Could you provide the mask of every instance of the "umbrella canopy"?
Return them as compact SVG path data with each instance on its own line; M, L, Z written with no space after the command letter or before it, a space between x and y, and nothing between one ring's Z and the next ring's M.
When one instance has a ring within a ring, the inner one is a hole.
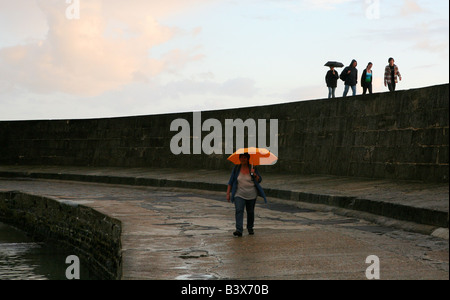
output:
M325 66L330 67L335 67L340 68L344 67L344 64L340 63L341 62L332 61L328 61L325 65Z
M264 148L258 148L252 147L248 148L242 148L238 150L230 156L227 159L237 165L240 164L239 156L242 154L246 153L250 154L250 158L249 163L255 166L262 165L273 165L277 162L278 158L272 153L268 150Z

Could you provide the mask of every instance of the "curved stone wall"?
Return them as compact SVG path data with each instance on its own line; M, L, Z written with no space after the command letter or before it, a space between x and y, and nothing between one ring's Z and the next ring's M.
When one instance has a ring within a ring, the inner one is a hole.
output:
M227 119L278 120L278 164L268 167L263 172L281 172L297 174L323 174L344 176L448 182L449 174L449 84L425 88L353 97L299 102L257 107L202 112L202 120L215 119L224 124ZM83 166L158 167L199 168L203 169L216 168L230 168L226 153L210 155L203 154L174 155L169 147L175 133L169 129L175 119L184 119L193 126L193 113L181 113L104 119L70 120L0 121L0 165L64 165ZM205 137L206 131L199 138L191 128L191 141Z
M120 221L103 214L91 208L68 201L61 201L47 197L38 196L11 191L13 192L0 192L0 221L14 226L41 240L49 240L55 242L59 245L70 247L79 258L88 265L93 272L103 279L120 279L122 275L121 234L122 226Z

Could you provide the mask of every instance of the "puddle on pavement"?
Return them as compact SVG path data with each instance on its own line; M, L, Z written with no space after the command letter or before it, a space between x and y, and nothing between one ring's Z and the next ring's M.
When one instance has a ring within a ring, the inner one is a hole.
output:
M179 257L183 259L194 259L208 257L209 255L208 251L204 250L192 250L194 251L190 251L182 253Z
M219 279L214 275L208 274L184 274L186 275L181 275L176 277L176 280L215 280Z

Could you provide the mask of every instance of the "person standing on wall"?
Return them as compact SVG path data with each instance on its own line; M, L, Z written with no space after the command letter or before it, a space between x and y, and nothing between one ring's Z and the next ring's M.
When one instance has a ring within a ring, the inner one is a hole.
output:
M345 86L344 90L343 97L346 97L351 86L353 96L357 95L356 94L356 87L358 80L358 71L356 68L357 64L357 60L352 60L351 64L347 67L345 68L341 74L341 80L345 81Z
M373 65L370 61L366 68L363 72L361 79L361 85L363 89L363 94L364 96L367 92L368 89L370 95L371 94L373 93L372 87L373 75L372 67Z
M398 83L398 79L402 80L402 77L400 73L397 65L395 65L395 61L392 57L388 59L389 65L385 67L384 83L389 89L390 92L394 92L396 88L396 84Z
M337 87L337 82L339 78L339 75L334 66L330 66L330 70L327 72L326 77L326 83L329 91L328 98L335 98L335 91Z

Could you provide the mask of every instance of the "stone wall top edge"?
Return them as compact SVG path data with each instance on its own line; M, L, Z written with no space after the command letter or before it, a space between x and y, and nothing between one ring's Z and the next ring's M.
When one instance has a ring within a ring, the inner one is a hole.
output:
M322 103L342 100L341 98L329 99L322 98L322 99L301 100L295 101L290 101L279 103L258 106L254 106L220 109L202 110L168 113L162 113L128 116L106 117L93 118L59 119L41 119L19 120L0 120L0 124L5 123L46 122L83 122L89 121L93 122L104 121L115 121L135 119L142 119L158 117L167 118L167 117L174 118L185 118L194 112L199 111L206 114L222 113L225 114L234 111L238 111L243 112L247 110L251 111L256 109L259 110L269 109L278 107L289 106L317 104ZM396 93L414 92L420 90L445 88L444 87L450 88L448 83L433 86L404 90L400 90ZM358 95L354 97L349 97L346 99L357 100L365 99L367 95ZM372 96L379 96L385 94L389 95L389 92L374 93Z

